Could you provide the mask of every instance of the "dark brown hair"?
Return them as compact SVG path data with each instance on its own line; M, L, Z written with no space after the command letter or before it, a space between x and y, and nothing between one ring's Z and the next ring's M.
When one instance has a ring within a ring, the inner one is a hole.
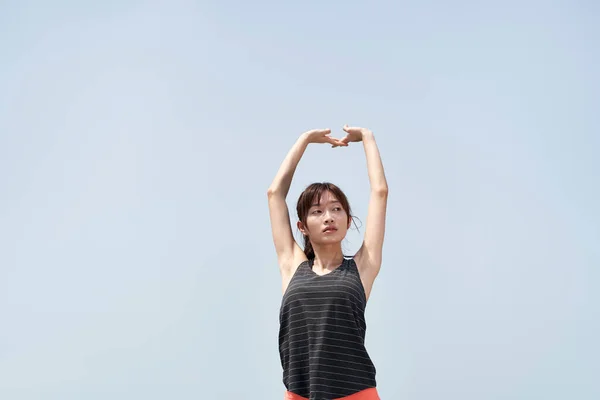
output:
M353 221L355 217L351 214L351 208L347 198L343 191L339 187L332 183L328 182L323 182L319 183L313 183L306 187L299 197L296 208L298 218L305 226L310 208L315 202L319 203L323 193L330 191L340 203L348 216L348 222ZM304 252L308 259L313 259L315 256L314 250L308 236L303 234L304 248Z

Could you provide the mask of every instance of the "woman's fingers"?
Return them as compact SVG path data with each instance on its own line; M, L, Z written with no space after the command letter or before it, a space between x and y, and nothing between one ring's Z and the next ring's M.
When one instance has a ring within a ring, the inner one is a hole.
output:
M339 145L339 140L335 138L329 136L328 135L327 140L330 144L337 145L335 146Z
M359 127L354 127L353 127L346 125L348 124L344 125L343 130L347 133L346 137L342 139L345 143L352 142L360 142L362 139L364 130L366 129Z
M331 129L313 129L308 131L305 133L311 136L325 135L329 135L331 133Z
M311 143L330 143L333 148L338 147L347 147L350 142L355 141L356 132L360 132L360 128L354 128L344 124L344 131L346 131L346 135L342 139L331 137L331 129L314 129L307 132L309 139Z
M343 130L348 133L356 133L360 132L362 128L358 127L352 127L346 124L345 126L344 124Z
M337 139L333 139L333 140L329 142L333 145L332 148L339 147L347 147L348 145L348 144L341 140Z

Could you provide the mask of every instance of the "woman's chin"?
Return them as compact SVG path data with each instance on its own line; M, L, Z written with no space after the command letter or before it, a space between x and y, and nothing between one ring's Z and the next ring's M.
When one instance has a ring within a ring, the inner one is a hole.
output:
M344 238L343 235L336 232L336 234L332 235L333 234L328 234L321 237L320 243L323 244L328 244L326 245L341 243Z

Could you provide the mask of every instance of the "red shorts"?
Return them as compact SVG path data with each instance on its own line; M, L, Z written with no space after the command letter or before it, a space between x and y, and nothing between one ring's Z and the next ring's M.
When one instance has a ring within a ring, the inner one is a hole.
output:
M380 400L380 398L376 389L377 388L369 388L356 393L351 395L340 398L333 400ZM309 400L306 398L298 395L288 391L286 391L285 395L284 400Z

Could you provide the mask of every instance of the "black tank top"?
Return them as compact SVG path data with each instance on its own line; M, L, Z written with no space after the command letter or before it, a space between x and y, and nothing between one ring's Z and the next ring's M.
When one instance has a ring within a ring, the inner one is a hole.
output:
M353 259L345 259L338 268L322 276L312 271L313 259L300 263L283 296L280 313L279 349L281 362L283 369L283 383L288 391L313 400L329 400L351 395L367 388L376 387L376 370L364 346L366 327L365 317L366 297L356 264Z

